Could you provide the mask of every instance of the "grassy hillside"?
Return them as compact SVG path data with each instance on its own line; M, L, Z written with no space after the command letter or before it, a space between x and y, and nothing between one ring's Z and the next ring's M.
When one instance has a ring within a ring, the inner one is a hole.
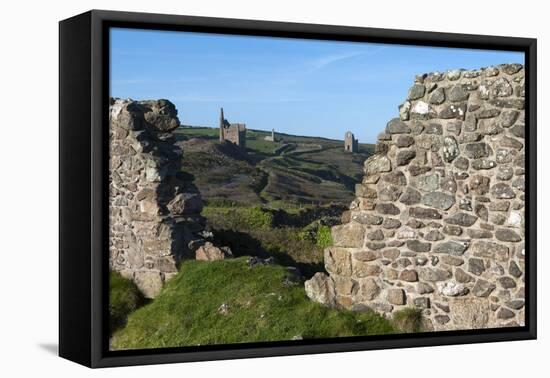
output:
M332 203L348 204L353 198L354 184L361 179L363 162L373 150L373 145L361 144L359 153L351 154L343 151L343 141L333 140L323 138L276 134L278 141L272 142L263 139L271 133L258 130L247 130L246 151L242 151L229 143L222 144L218 142L218 129L203 127L180 127L175 133L184 151L183 163L186 171L194 175L197 186L206 201L227 200L237 203L254 204L262 204L277 208L281 206L288 207L304 205L320 205Z
M277 265L257 265L250 267L245 256L240 258L211 262L188 261L182 264L179 274L171 280L156 299L130 315L126 327L116 332L112 339L112 346L116 349L147 348L270 341L392 333L396 330L389 321L374 313L354 313L349 311L330 309L307 299L303 286L285 267Z
M213 262L186 261L182 263L179 274L169 282L157 298L145 305L134 294L134 288L119 277L113 277L112 294L114 319L112 345L114 349L150 348L227 343L253 342L393 333L396 329L389 321L374 313L358 313L327 308L308 299L305 294L303 280L324 269L323 250L332 243L329 227L340 222L342 212L346 210L354 196L354 185L362 179L364 161L372 150L372 145L360 145L360 153L353 154L343 151L343 141L321 138L277 134L277 143L264 140L269 133L257 130L247 130L247 149L243 150L228 142L218 143L218 128L181 127L175 133L183 152L182 161L183 169L200 191L205 203L202 215L206 218L217 245L230 247L236 258ZM272 257L275 264L250 267L247 262L249 256ZM121 300L125 297L120 289L128 290L128 301Z

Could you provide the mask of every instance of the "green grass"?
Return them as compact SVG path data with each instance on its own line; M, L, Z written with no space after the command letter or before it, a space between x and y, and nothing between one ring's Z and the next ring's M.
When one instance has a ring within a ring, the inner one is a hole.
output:
M112 338L112 345L116 349L155 348L200 345L289 340L293 338L321 338L394 333L395 329L388 320L374 313L354 313L350 311L330 309L309 300L306 296L302 283L288 284L289 273L284 267L276 265L262 265L249 268L246 256L241 258L210 262L188 261L183 263L177 276L170 281L155 300L130 315L126 327L117 331ZM223 303L228 306L228 314L222 314L218 310Z
M202 215L207 218L209 224L213 230L216 241L221 245L229 246L236 256L250 255L266 257L273 256L279 264L297 266L306 277L310 277L315 273L323 270L323 249L332 244L332 240L329 227L321 225L317 220L306 225L282 225L277 223L276 210L256 206L250 207L221 207L209 205L203 208ZM287 214L286 220L299 223L303 221L299 212L290 213L285 210Z
M319 226L316 233L316 242L317 246L324 249L325 248L330 246L333 242L330 227L326 226Z
M110 272L109 283L109 312L110 328L111 332L124 325L126 321L128 314L132 312L145 303L145 300L138 288L132 281L124 278L119 274L115 272Z
M269 211L258 206L248 207L241 207L237 206L231 207L218 207L206 206L203 210L202 215L208 219L212 219L214 223L219 224L223 222L225 228L235 230L266 230L271 228L273 224L273 214Z
M401 330L402 332L411 333L421 332L423 328L422 325L423 318L422 315L422 310L417 308L407 307L394 313L392 321L395 327Z

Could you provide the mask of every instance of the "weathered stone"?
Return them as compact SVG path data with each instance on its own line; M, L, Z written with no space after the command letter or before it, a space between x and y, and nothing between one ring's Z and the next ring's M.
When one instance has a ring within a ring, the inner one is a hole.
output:
M196 250L195 255L196 260L205 261L211 261L222 260L226 258L226 253L221 249L215 246L211 242L207 242Z
M413 137L409 135L403 134L404 135L399 135L396 140L395 145L400 148L404 148L409 147L415 143L415 142Z
M480 204L476 204L475 207L474 211L476 215L477 216L481 219L485 221L489 220L488 219L488 211L486 207L484 205Z
M461 241L451 240L449 241L443 242L436 245L433 249L433 253L443 253L455 256L461 256L466 251L470 244L466 241Z
M500 138L499 142L500 146L508 148L512 148L514 149L521 150L523 147L523 143L514 138L504 136Z
M472 226L477 220L478 218L475 216L462 212L457 212L452 215L452 216L445 219L445 222L449 223L449 224L461 226L468 227Z
M504 183L497 183L491 187L491 193L495 198L500 199L510 199L515 198L515 194L512 188L508 184Z
M355 213L351 215L351 220L358 223L362 224L371 225L378 225L382 224L383 220L383 217L376 215L360 212L362 213Z
M305 291L307 296L312 300L319 303L329 306L335 305L336 301L336 297L334 283L332 279L324 273L318 272L310 279L305 282Z
M437 283L437 287L439 292L443 295L453 297L459 296L467 294L468 290L463 284L453 281L450 281L446 282L441 282Z
M408 282L417 282L418 280L418 274L416 270L406 269L407 270L403 270L399 275L399 280L405 281Z
M461 227L452 225L447 225L443 227L443 233L454 236L460 236L462 233L463 232Z
M386 129L386 133L391 134L408 134L412 131L411 130L407 124L400 119L398 118L394 118L387 124Z
M499 311L497 313L497 318L500 319L509 319L514 317L515 315L515 313L507 308L501 307Z
M388 302L394 305L404 305L406 302L406 298L405 293L403 289L389 289L387 293L387 298Z
M437 210L433 209L424 208L416 207L413 207L409 208L409 215L412 217L422 219L440 219L443 217L442 216Z
M468 261L468 270L469 272L479 276L480 275L485 271L485 266L483 260L478 258L470 258Z
M440 281L444 281L450 278L451 274L449 271L442 269L426 267L418 268L418 274L421 280L433 282Z
M439 87L441 88L436 88L431 94L429 98L429 103L432 104L437 105L441 104L445 101L446 97L445 96L445 92L444 88Z
M424 120L430 119L436 117L436 113L434 109L427 103L423 101L417 101L412 108L410 114L411 119Z
M377 284L375 279L371 278L367 278L360 281L360 288L359 290L360 300L369 301L374 300L380 293L381 289Z
M525 105L525 103L524 99L519 99L515 98L509 99L504 99L498 98L500 99L491 99L487 101L490 104L497 107L504 108L524 109Z
M450 317L446 315L436 315L435 317L434 315L434 320L438 323L442 325L446 324L450 321Z
M498 66L501 71L509 75L513 75L517 73L523 69L523 67L521 64L517 64L513 63L515 64L502 64Z
M506 276L505 276L497 279L497 280L501 287L505 289L514 288L517 286L515 281L513 278Z
M467 108L467 105L464 103L460 104L458 104L448 105L444 106L442 110L439 113L439 117L443 119L450 119L454 118L463 120L465 116Z
M410 161L416 157L416 151L412 150L402 150L397 153L396 162L396 164L399 166L407 165Z
M430 174L432 175L425 175L416 177L413 183L415 187L425 192L431 192L436 190L439 189L439 179L440 179L439 175L435 174Z
M331 229L331 232L334 246L343 247L361 247L363 243L365 232L364 227L360 224L351 222L347 224L335 226Z
M386 249L386 250L382 252L382 256L383 256L388 259L393 260L394 260L399 257L400 251L399 253L399 249L395 248L391 248L393 249Z
M461 102L467 100L469 96L469 94L465 89L463 85L458 84L451 87L451 88L448 93L448 97L450 101L455 102Z
M382 231L383 230L376 230L368 233L367 234L367 238L370 240L382 240L384 239L384 235Z
M478 298L458 298L453 300L451 307L451 311L453 318L453 322L456 328L465 330L480 329L487 328L489 321L490 306L486 299Z
M496 287L495 285L487 281L482 279L478 279L472 289L472 294L473 294L477 297L488 297Z
M330 273L342 276L351 276L351 255L348 249L335 247L330 247L325 249L324 254L325 269Z
M403 193L399 199L399 201L407 205L411 205L419 203L421 199L421 195L420 192L410 187L407 187L407 188Z
M389 172L391 169L391 162L386 156L382 155L373 155L366 160L364 166L365 174L368 176L373 175L384 172Z
M515 261L511 260L509 266L508 273L514 277L519 278L523 274L520 268Z
M402 121L406 121L409 120L409 116L411 107L411 103L410 101L406 101L400 106L399 107L399 117Z
M427 297L416 297L418 298L414 298L413 303L415 307L422 309L426 309L430 308L430 299Z
M518 242L522 240L521 236L515 231L511 229L505 228L500 228L495 231L495 236L498 240L508 242Z
M464 264L464 260L461 258L449 255L442 255L441 257L441 261L445 264L451 265L454 266L460 266Z
M378 265L370 263L360 262L362 261L358 261L353 264L353 276L359 278L367 277L372 276L377 276L381 273L381 269Z
M399 171L395 171L386 174L382 176L382 180L387 183L399 186L405 186L407 182L406 178L403 172Z
M470 188L474 194L481 195L483 195L489 192L490 182L490 178L485 176L479 175L473 175L469 181Z
M484 241L473 241L471 248L471 253L478 257L490 258L494 258L499 256L503 257L505 256L507 257L509 253L509 248L504 245L492 242Z
M459 168L457 169L467 170L469 166L469 160L463 157L458 157L454 162L455 167Z
M446 162L451 162L458 156L460 152L459 151L458 144L455 138L451 136L446 136L444 139L443 157Z
M430 241L438 241L444 239L444 236L440 231L436 230L431 230L431 231L424 235L424 239Z
M454 196L449 195L441 192L430 192L432 193L425 194L422 198L422 203L427 206L445 210L449 209L455 202Z
M476 113L476 118L479 119L485 119L497 117L501 112L499 109L493 108L485 108Z
M416 176L429 172L431 169L430 167L426 166L422 166L422 167L415 165L412 164L408 166L407 169L413 177Z
M382 227L386 228L387 229L395 229L400 227L402 223L399 220L391 218L385 218L383 224L382 222Z
M398 215L400 212L399 208L394 205L395 204L389 203L378 203L375 208L378 213L388 215Z
M455 279L460 283L467 283L472 281L473 280L472 277L465 272L460 268L456 268L455 273Z
M416 100L421 98L424 96L426 89L425 85L419 84L415 84L409 89L408 96L408 100Z
M133 276L133 279L136 285L140 290L146 298L155 298L161 290L164 284L164 278L163 273L159 271L150 270L148 271L136 271Z
M515 136L519 138L525 138L525 125L521 124L517 124L515 125L509 129L511 133Z
M493 234L490 231L486 230L468 229L467 232L468 236L473 239L492 238Z
M485 143L469 143L464 146L464 153L467 157L472 159L476 159L489 156L490 152L490 147Z
M423 242L422 242L418 240L410 240L406 242L408 248L413 251L416 252L429 252L431 248L431 243Z
M517 120L519 116L519 112L514 110L506 110L508 111L503 111L500 116L500 125L503 127L507 128L513 125Z
M353 253L353 258L359 261L365 262L369 261L377 260L380 256L379 252L371 251L359 251L361 252L357 252Z
M434 292L434 288L430 285L427 283L423 282L419 282L417 285L417 287L416 291L420 294L427 294L432 293Z
M366 243L365 241L365 246L370 249L374 250L378 250L383 248L386 247L386 244L382 242L367 241Z
M517 299L519 300L511 300L506 302L505 305L510 308L516 310L518 310L524 307L525 303L525 301L521 299Z

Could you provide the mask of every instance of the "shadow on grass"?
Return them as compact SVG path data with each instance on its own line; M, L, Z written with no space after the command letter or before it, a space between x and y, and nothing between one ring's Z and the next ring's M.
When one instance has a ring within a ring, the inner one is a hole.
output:
M278 264L286 266L292 266L298 268L305 279L311 278L315 273L324 271L324 265L320 262L297 262L294 258L278 248L271 248L267 250L258 239L245 232L223 229L217 229L213 231L217 242L221 245L229 246L235 257L246 256L255 256L263 258L274 257Z

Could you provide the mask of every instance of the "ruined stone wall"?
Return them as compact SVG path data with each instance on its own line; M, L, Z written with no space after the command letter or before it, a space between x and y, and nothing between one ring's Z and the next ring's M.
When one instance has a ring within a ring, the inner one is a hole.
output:
M201 217L202 201L197 189L193 185L191 179L181 172L181 149L176 145L172 131L179 126L176 109L173 104L166 100L151 101L113 100L110 105L110 181L110 233L109 238L110 268L133 280L147 297L154 297L165 282L177 273L177 264L181 259L194 256L194 249L203 242L200 235L205 226Z
M377 153L366 161L364 179L356 188L356 198L343 218L343 224L332 228L333 246L325 249L325 266L329 275L318 273L305 284L308 297L325 304L360 311L371 309L388 314L405 307L414 306L423 310L426 330L466 329L524 325L524 239L525 173L524 68L516 63L471 71L458 70L418 76L409 91L407 100L399 107L399 117L388 122L385 132L378 136Z

